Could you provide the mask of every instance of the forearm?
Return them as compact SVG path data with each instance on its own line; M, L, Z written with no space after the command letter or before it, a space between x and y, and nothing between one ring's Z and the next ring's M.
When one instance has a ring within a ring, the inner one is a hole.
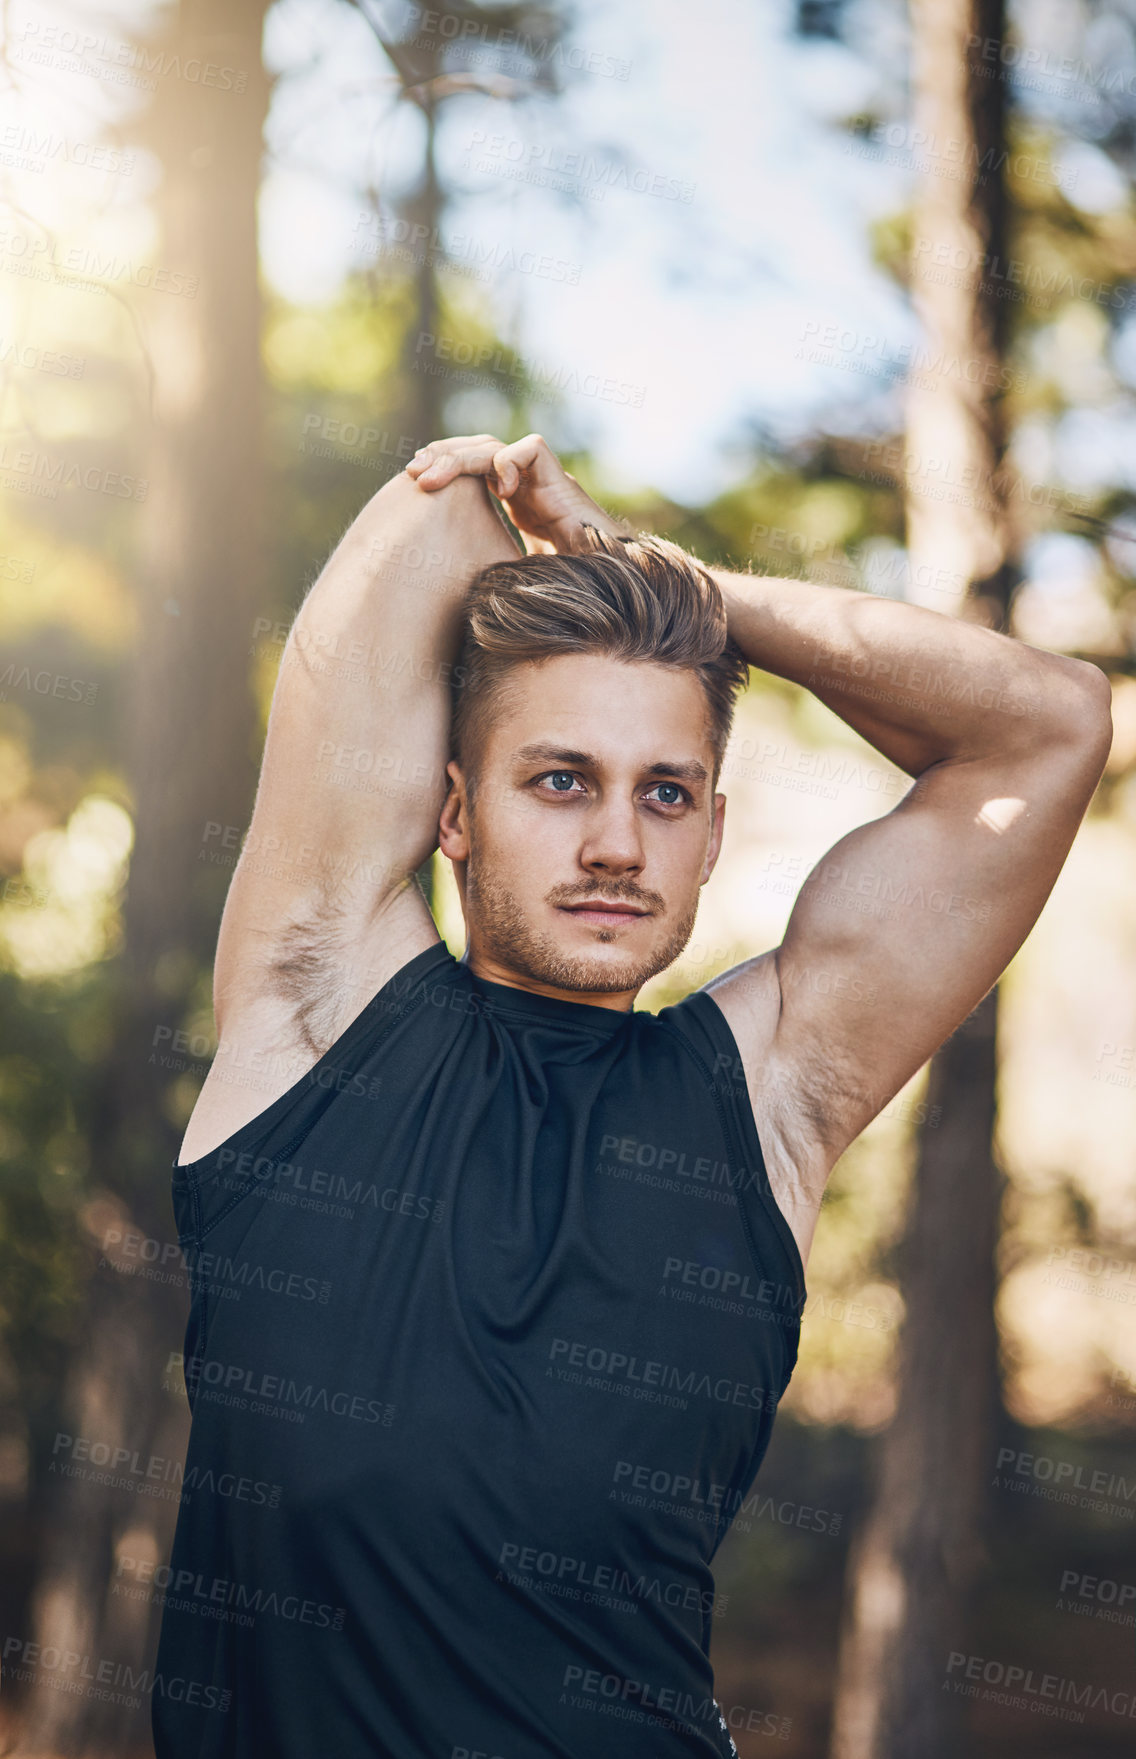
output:
M280 846L313 848L326 863L366 863L376 884L415 871L436 845L437 814L444 793L451 713L451 681L468 584L478 569L519 554L480 482L467 477L430 496L403 475L384 486L350 527L305 599L287 638L272 703L253 823Z
M914 777L944 758L980 756L1034 742L1064 728L1075 728L1088 699L1098 703L1101 673L1080 661L1048 653L960 618L850 590L791 579L761 577L709 568L725 600L729 633L751 664L807 688L888 759Z
M1087 699L1097 714L1106 691L1098 669L1064 656L1050 654L962 619L856 591L785 578L771 578L708 567L723 594L729 632L751 664L807 688L890 761L914 777L944 758L992 754L1082 729ZM613 535L621 535L621 524L592 503L583 516Z
M461 479L430 495L401 473L371 498L340 541L306 597L289 635L289 646L296 652L366 665L375 658L381 670L399 672L409 665L430 672L453 659L467 587L476 572L494 562L521 554L493 507L485 485L471 478Z

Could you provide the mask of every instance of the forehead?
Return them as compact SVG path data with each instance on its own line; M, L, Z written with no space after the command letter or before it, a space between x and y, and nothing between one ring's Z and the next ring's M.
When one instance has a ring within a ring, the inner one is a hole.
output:
M605 762L655 762L658 758L705 757L711 750L709 718L704 688L693 670L646 661L623 661L607 655L563 655L511 668L488 731L486 757L507 761L516 748L536 740L592 751Z

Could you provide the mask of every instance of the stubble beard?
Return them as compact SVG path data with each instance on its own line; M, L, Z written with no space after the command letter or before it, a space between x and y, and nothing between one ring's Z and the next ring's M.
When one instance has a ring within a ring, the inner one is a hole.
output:
M549 935L534 928L517 898L503 881L484 871L471 849L465 876L465 900L469 924L476 929L479 951L515 975L565 990L598 993L621 993L638 990L648 980L671 965L689 942L697 916L697 894L663 943L648 953L615 961L594 959L584 954L566 954ZM592 928L597 944L612 944L618 939L618 929Z

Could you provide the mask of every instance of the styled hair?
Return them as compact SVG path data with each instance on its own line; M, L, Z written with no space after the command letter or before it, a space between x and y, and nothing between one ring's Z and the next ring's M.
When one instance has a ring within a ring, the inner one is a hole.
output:
M612 535L584 523L571 554L530 554L490 565L473 577L465 603L461 646L454 675L452 737L453 755L466 775L470 800L476 792L476 770L496 708L507 689L507 674L520 664L568 654L606 655L627 661L648 661L690 670L699 677L706 699L709 738L714 755L713 782L716 786L730 732L736 695L748 683L748 664L740 648L728 637L725 607L718 585L702 565L674 542L650 534Z

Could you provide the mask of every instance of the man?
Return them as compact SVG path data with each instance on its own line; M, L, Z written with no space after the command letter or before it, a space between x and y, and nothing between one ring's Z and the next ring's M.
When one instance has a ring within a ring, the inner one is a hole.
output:
M838 589L706 569L671 543L621 534L534 434L510 446L486 434L433 443L375 496L338 547L291 629L274 698L253 819L222 916L213 993L220 1043L173 1173L178 1232L195 1276L185 1362L193 1419L157 1668L194 1691L153 1697L158 1759L247 1756L419 1759L663 1759L736 1753L710 1670L714 1553L755 1476L796 1357L807 1258L827 1174L841 1153L993 986L1049 896L1104 765L1112 729L1104 674L956 619ZM751 664L806 686L915 781L895 810L842 838L802 886L783 941L655 1015L633 1008L640 987L681 952L722 844L726 798L717 788L735 694ZM461 962L442 943L413 876L437 846L453 864L468 931ZM491 505L487 484L523 538L522 555Z

